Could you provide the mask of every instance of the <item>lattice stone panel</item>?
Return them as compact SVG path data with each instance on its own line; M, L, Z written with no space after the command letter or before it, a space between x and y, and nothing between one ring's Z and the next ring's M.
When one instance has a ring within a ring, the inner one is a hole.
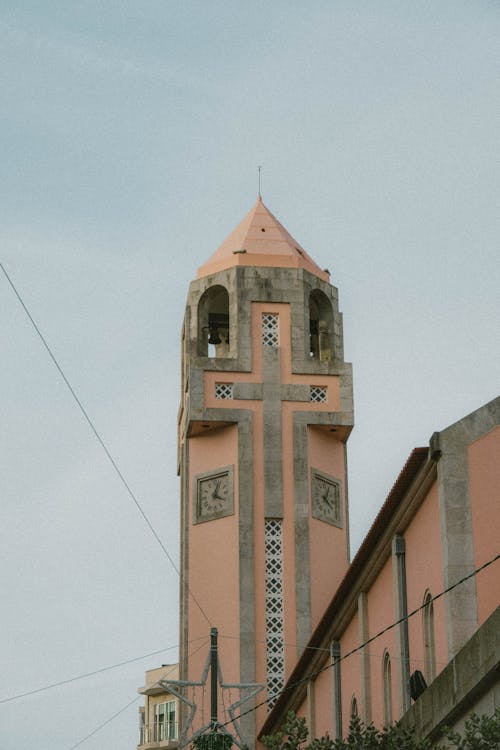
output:
M233 399L233 383L215 383L215 395L216 399Z
M310 402L317 403L326 403L327 399L327 386L310 386L310 394L309 398Z
M264 313L262 316L262 341L264 345L275 347L279 347L279 339L278 316L277 314L269 313Z
M284 685L285 664L284 659L284 625L283 602L283 563L282 540L282 522L278 519L266 519L265 524L265 584L266 606L266 650L267 690L268 698L280 692ZM268 701L268 711L272 708L276 700L277 697Z

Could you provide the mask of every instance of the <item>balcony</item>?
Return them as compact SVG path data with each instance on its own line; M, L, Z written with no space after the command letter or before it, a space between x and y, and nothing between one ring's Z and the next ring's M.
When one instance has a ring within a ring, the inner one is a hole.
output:
M142 750L159 750L162 748L176 748L178 743L178 723L155 723L153 724L146 724L140 727L138 747Z

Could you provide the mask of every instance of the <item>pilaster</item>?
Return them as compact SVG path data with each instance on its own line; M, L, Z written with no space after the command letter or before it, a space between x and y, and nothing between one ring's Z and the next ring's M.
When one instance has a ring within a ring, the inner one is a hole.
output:
M361 708L361 718L365 724L371 723L371 671L370 652L368 646L364 646L360 652L361 692L362 705ZM359 642L364 643L368 640L369 636L368 605L368 600L366 592L362 591L358 597L358 614Z
M443 560L444 584L447 588L471 573L474 569L474 556L469 471L468 446L498 425L500 414L500 397L442 431L433 435L430 442L430 449L439 459L437 465ZM471 637L477 628L477 602L476 579L472 577L448 593L444 599L445 604L448 659L452 659Z
M410 706L409 680L410 674L409 636L408 632L407 609L406 553L405 548L405 539L401 536L397 535L393 538L392 545L393 573L395 599L395 620L401 620L397 628L398 640L398 656L397 660L398 670L398 693L399 715L403 714Z

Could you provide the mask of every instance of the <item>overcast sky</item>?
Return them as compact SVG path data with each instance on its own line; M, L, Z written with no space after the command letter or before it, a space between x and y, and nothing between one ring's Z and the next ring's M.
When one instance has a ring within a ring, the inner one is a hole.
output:
M176 416L179 397L180 331L188 285L198 269L255 202L260 163L264 202L319 265L330 268L343 311L346 359L353 362L356 426L349 442L351 531L355 551L413 447L427 444L430 436L497 395L500 380L499 321L500 5L492 1L295 1L3 0L0 6L0 258L172 557L178 556L178 481L176 475ZM0 705L1 750L69 750L133 699L146 669L177 659L179 579L130 500L47 355L4 276L0 273L1 440L0 453L1 551L0 700L164 648L162 655ZM137 702L81 746L87 750L124 750L137 744Z

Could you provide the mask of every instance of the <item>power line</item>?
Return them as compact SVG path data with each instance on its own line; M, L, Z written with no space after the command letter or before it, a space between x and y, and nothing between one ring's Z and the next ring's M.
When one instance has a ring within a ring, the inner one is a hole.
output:
M0 267L18 300L77 405L130 497L176 573L180 578L180 571L149 519L104 441L64 372L2 263L0 261ZM351 656L380 637L387 632L411 617L433 602L474 576L500 558L500 554L489 561L438 594L403 617L394 622L346 654L317 671L310 674L261 702L257 706L242 713L237 718L241 718L284 693L313 678ZM55 683L5 699L0 700L0 704L5 703L95 675L163 652L169 649L161 649L154 652ZM71 748L73 750L128 708L138 698L134 699L116 713L85 738ZM194 602L207 622L211 627L211 621L188 586L188 591ZM306 646L308 648L320 651L326 651L326 649ZM228 638L238 638L234 636L224 636Z
M500 557L500 553L466 576L434 596L428 601L413 610L404 617L390 624L370 638L333 662L310 674L269 697L252 708L234 717L238 719L255 711L260 707L277 698L282 694L316 677L323 672L333 667L340 662L343 661L374 641L387 632L419 612L433 602L437 600L497 561ZM177 645L173 645L143 655L126 660L80 675L0 700L0 704L6 703L77 681L92 676L154 656L177 647ZM90 734L69 750L73 750L84 741L92 736L135 702L138 698L134 699L102 724ZM204 642L191 652L191 656L203 647L208 639L206 635L189 642L193 643L199 640ZM231 724L232 720L225 722L224 726ZM229 638L237 639L237 636L225 636ZM318 651L327 651L327 649L318 649Z
M0 267L13 291L41 341L48 354L59 373L77 405L112 466L150 531L163 551L176 573L180 578L180 571L149 519L104 441L60 365L13 282L1 261ZM187 590L210 627L212 625L208 617L188 585Z
M304 645L282 641L281 646L289 648L299 648L305 651L306 650L326 653L330 653L330 649L317 646ZM226 635L219 633L219 638L229 640L241 640L240 636ZM265 639L256 639L254 643L266 643ZM401 658L393 655L391 655L391 659L398 661L402 660ZM446 664L449 662L435 662L438 664ZM414 661L423 661L425 660L415 658ZM370 655L376 655L372 651Z
M235 719L239 719L254 712L259 708L305 682L307 682L339 663L345 660L380 637L387 632L416 614L433 602L439 599L451 591L500 559L500 553L461 579L434 596L423 604L411 611L405 616L387 626L365 641L350 651L329 664L313 672L257 704L256 706L245 711L225 722L220 726L227 726L232 723ZM115 718L131 706L138 698L133 698L135 699L127 704L88 735L70 748L69 750L74 750L85 741L93 736ZM191 655L203 647L202 643L198 648L193 651Z
M392 623L381 630L361 644L320 669L307 675L299 680L268 697L253 707L233 718L241 719L242 717L254 712L259 708L275 700L281 695L312 679L350 657L380 637L387 632L416 614L433 602L437 600L474 576L500 559L500 553L473 571L428 600L423 604L413 610L403 617ZM223 726L227 726L232 720L224 723Z
M280 644L284 647L291 648L296 648L304 650L319 651L328 652L329 654L330 649L315 646L311 646L284 641ZM231 640L241 640L241 636L226 635L219 633L218 637L222 639ZM255 643L260 643L265 644L267 640L263 639L255 639Z
M69 750L74 750L100 731L103 728L125 711L132 705L138 701L142 697L139 695L120 709L110 717L97 727L90 733L69 748Z
M142 695L139 695L116 712L88 734L82 739L72 746L69 750L73 750L82 744L96 734L103 728L125 711L132 705L140 699ZM190 656L192 656L200 650L206 643L208 641L208 637L203 637L203 643L191 652ZM154 686L155 686L160 684L156 682ZM174 664L171 671L173 672Z
M333 667L340 662L345 660L380 637L387 632L419 612L433 602L439 599L451 591L500 559L500 553L469 574L434 596L426 602L408 613L405 617L401 618L387 626L359 645L333 662L313 672L257 704L256 706L223 723L222 726L226 726L233 723L234 719L239 719L246 715L254 712L260 707L266 704L303 683L315 678L323 672ZM73 750L95 734L134 703L138 699L135 698L83 739L68 750ZM191 655L197 652L205 644L203 643L198 648L193 651Z
M178 647L178 644L170 646L136 657L126 660L79 675L69 678L19 694L6 698L0 700L0 704L4 704L45 691L99 674L160 654ZM207 640L207 636L203 636L193 640L191 643L197 640Z

